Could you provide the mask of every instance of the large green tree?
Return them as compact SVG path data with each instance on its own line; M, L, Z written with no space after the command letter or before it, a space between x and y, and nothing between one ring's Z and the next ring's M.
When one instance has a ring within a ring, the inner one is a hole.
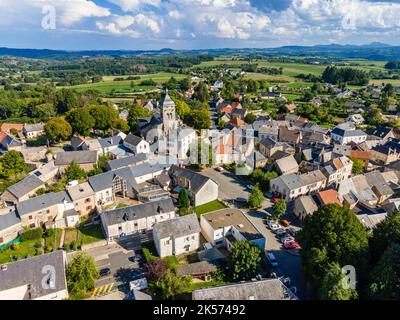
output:
M130 126L131 131L136 131L138 122L138 119L141 118L150 116L151 114L148 110L144 108L139 105L135 104L135 105L130 106L129 111L128 121L128 125Z
M349 300L356 299L358 296L357 291L351 288L346 280L346 276L341 267L337 263L333 263L328 266L327 271L323 278L321 283L321 287L319 291L319 298L322 300Z
M70 124L63 118L61 117L57 117L59 118L53 118L51 119L45 124L44 129L46 136L53 142L67 139L71 136L72 132L72 128Z
M118 116L118 113L113 107L97 105L94 105L90 107L90 113L94 119L95 121L94 128L101 130L108 130L112 128L114 123Z
M94 288L95 282L99 275L96 265L92 257L83 252L78 252L67 266L66 271L67 284L70 295L73 298L81 299L88 295Z
M374 270L373 270L371 279L372 279L370 286L370 297L373 299L385 300L387 299L400 300L400 244L396 243L392 243L386 250L383 254Z
M355 267L358 274L358 278L365 276L368 261L367 257L368 251L368 234L364 227L353 212L349 209L335 204L331 204L320 207L313 215L307 216L304 220L304 226L302 230L296 238L301 246L302 269L305 277L315 289L320 288L323 279L329 268L331 263L338 263L340 266L351 265Z
M150 286L152 292L156 297L160 299L171 300L175 299L177 296L185 292L189 289L192 279L188 276L179 277L173 269L167 270L162 278L152 283Z
M69 166L65 169L65 174L66 176L68 181L79 180L80 180L86 177L86 172L74 161L72 161Z
M89 135L90 131L94 128L95 124L95 120L91 114L90 109L86 107L87 108L82 108L74 109L69 112L68 113L66 118L67 120L70 124L74 132L79 134L85 136Z
M12 176L12 175L23 172L26 168L25 162L23 157L22 156L18 151L12 150L7 152L1 157L0 161L1 163L2 175L6 177Z
M208 110L204 108L200 108L202 109L198 109L192 110L188 116L186 116L185 121L187 123L195 129L197 130L208 129L211 127L211 116L209 110Z
M250 195L248 203L250 208L260 208L265 199L264 195L263 194L258 185L256 185L252 190Z
M234 241L231 253L229 257L231 268L233 280L237 281L242 280L248 280L256 276L259 271L263 257L263 252L257 245L251 244L246 240Z
M283 199L279 199L277 202L272 205L272 209L274 210L275 216L279 218L282 215L286 212L287 207L286 203Z
M181 207L186 209L190 207L190 200L186 189L182 188L179 193L179 202Z

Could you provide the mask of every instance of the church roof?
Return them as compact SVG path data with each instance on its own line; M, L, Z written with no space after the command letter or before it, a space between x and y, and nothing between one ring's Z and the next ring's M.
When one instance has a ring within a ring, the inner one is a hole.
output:
M168 107L166 108L175 107L175 103L174 102L169 95L168 90L166 90L166 94L162 103L162 108Z

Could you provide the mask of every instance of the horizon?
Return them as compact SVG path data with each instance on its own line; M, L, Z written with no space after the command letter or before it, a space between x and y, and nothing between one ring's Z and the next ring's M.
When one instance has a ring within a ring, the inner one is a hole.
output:
M327 2L323 0L308 1L304 0L185 0L178 1L166 0L21 0L17 2L9 0L0 0L0 47L43 49L72 51L121 50L127 51L134 50L150 51L168 47L177 50L198 50L228 48L237 49L267 49L285 46L312 46L321 44L344 43L351 45L360 45L373 42L380 42L395 46L400 45L399 37L400 31L398 19L395 13L400 10L399 0L334 0Z

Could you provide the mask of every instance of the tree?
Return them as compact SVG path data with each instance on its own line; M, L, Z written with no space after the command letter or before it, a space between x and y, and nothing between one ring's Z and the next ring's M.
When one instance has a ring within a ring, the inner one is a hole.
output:
M345 287L345 283L347 285L345 274L338 263L333 263L328 266L327 271L321 283L321 287L319 291L319 298L322 300L349 300L356 299L358 296L357 291L349 287Z
M34 105L30 108L29 112L31 117L35 118L39 118L45 120L46 120L56 115L56 111L54 105L51 103L43 103L45 104Z
M257 119L257 116L252 113L248 113L245 118L245 122L249 124L253 124Z
M132 131L136 131L138 122L138 119L141 118L150 116L150 112L146 109L140 106L141 105L134 104L136 105L132 105L129 109L128 124L131 130Z
M185 117L189 116L191 112L191 110L188 104L184 101L178 100L179 99L174 99L174 100L176 107L176 111L179 116L181 119L185 119Z
M158 258L148 262L145 267L146 272L148 273L148 277L150 281L157 281L163 278L166 274L169 268L169 265L168 261Z
M66 274L68 290L72 297L83 298L90 292L94 289L95 282L99 275L96 265L92 257L83 252L78 252L73 259L68 265L66 269Z
M95 121L94 128L101 130L107 130L111 129L114 123L118 116L118 112L112 107L95 105L90 107L90 113L94 119Z
M248 203L250 208L260 208L265 199L264 195L263 194L258 185L256 185L252 190L249 198L249 202Z
M257 245L251 244L246 240L241 240L234 242L231 253L229 258L230 262L233 280L237 281L244 280L248 280L254 277L258 273L262 260L263 256L263 252Z
M186 117L185 122L186 122L195 129L197 130L208 129L211 127L211 116L209 110L205 109L195 109L197 110L192 110L189 115L189 116Z
M113 123L112 127L122 132L128 133L130 129L127 121L123 119L117 118L116 118Z
M179 193L179 202L181 207L184 208L189 208L190 206L190 200L186 189L182 188L181 189Z
M372 237L370 238L369 245L370 251L371 263L375 266L382 256L386 251L389 247L391 243L395 243L400 244L400 211L396 211L386 217L383 221L379 223L373 231Z
M57 118L53 118L51 119L45 124L44 129L46 135L49 139L50 140L54 142L68 139L72 134L72 129L71 125L63 118L59 117Z
M302 231L298 234L297 239L302 248L301 252L302 268L305 277L311 284L315 288L320 288L322 280L329 269L330 263L337 263L341 266L347 265L351 265L355 267L358 273L358 278L362 278L365 274L368 261L367 259L368 247L368 234L364 227L353 212L349 209L335 204L331 204L320 207L313 215L306 216L304 220Z
M67 178L68 182L75 180L80 180L86 177L86 174L84 170L80 168L80 166L75 162L77 161L72 161L69 166L65 169L65 174Z
M363 172L365 167L365 165L364 161L361 160L356 158L350 157L350 158L353 162L352 173L355 174L359 174Z
M18 151L12 150L7 152L3 155L3 156L0 161L1 165L1 171L3 176L8 177L17 173L18 173L22 172L26 170L26 167L25 162L23 157Z
M173 299L178 295L183 293L189 289L192 279L188 276L181 277L176 274L174 270L169 269L162 278L152 284L151 288L156 297L159 298L168 300Z
M370 297L373 299L384 300L388 299L393 300L400 300L400 244L396 243L392 243L387 249L382 256L377 265L374 269L371 277L372 281L370 285Z
M55 100L55 105L59 114L63 114L74 108L78 107L79 103L78 97L77 97L76 93L71 90L62 89L61 91L57 92Z
M278 173L274 171L268 171L266 172L259 168L256 168L252 173L251 177L255 184L259 184L261 189L267 192L270 188L270 183L269 185L270 180L274 179L274 178L278 177Z
M95 120L91 114L90 109L86 107L86 108L73 109L68 113L66 118L67 120L70 124L74 132L75 132L81 135L86 136L88 135L95 125Z
M272 205L272 209L274 210L275 214L278 218L286 212L287 207L286 203L283 199L279 199L277 202Z

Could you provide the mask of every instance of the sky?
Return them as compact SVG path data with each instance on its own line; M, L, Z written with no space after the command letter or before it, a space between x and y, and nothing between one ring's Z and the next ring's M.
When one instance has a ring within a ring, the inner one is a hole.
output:
M400 46L400 0L0 0L0 47L61 49L74 51L79 50L155 50L165 48L182 49L245 48L264 48L288 45L309 45L334 43L343 44L365 44L373 42L380 42Z

